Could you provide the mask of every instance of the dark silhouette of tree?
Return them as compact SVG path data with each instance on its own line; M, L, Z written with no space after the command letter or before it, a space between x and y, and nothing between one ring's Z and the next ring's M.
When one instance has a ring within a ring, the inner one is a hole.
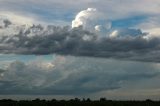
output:
M106 101L106 98L100 98L101 103L102 102Z
M149 99L148 99L144 101L118 101L108 100L105 98L100 98L100 100L91 100L88 98L86 99L84 98L81 100L77 98L69 100L58 100L54 99L50 100L42 100L38 98L37 99L31 100L25 100L15 101L17 100L4 99L0 100L0 106L160 106L160 101L153 101Z

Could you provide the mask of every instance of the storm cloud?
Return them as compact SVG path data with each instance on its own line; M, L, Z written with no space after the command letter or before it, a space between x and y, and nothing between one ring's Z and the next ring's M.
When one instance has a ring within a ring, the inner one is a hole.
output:
M109 91L119 89L125 87L125 85L132 85L137 86L141 85L141 81L147 84L147 81L159 77L160 73L159 72L159 66L153 65L155 64L137 62L121 61L114 60L110 59L104 59L98 58L98 59L82 57L65 56L65 57L61 56L57 56L50 61L45 61L40 59L36 59L25 63L21 61L14 61L8 64L7 68L0 73L4 75L0 77L0 90L1 88L0 94L29 94L40 95L44 94L53 95L85 95L98 92L105 91Z
M5 19L0 19L0 29L5 28L12 24L10 21L11 20Z
M40 25L34 25L27 28L24 26L22 26L17 34L13 34L6 36L1 35L0 40L0 53L5 54L11 53L16 54L33 54L38 55L51 54L70 55L77 56L81 56L98 57L111 58L127 60L145 61L148 62L160 62L159 50L160 48L160 38L158 37L149 37L148 39L148 36L152 36L147 33L143 33L140 29L120 29L116 31L118 32L113 31L110 35L104 36L100 36L93 32L92 32L85 30L81 27L73 28L68 27L70 26L61 27L50 25L49 24L46 28Z

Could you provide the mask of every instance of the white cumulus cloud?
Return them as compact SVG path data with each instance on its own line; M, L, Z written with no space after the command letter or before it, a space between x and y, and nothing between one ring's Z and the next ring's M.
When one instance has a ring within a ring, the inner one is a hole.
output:
M111 28L111 23L102 12L99 11L95 8L88 8L88 9L80 11L76 16L74 20L72 22L72 28L78 27L82 26L84 29L100 32L104 32Z

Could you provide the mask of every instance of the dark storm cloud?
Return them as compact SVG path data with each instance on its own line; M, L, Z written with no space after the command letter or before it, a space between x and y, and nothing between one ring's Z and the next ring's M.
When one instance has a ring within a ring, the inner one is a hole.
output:
M3 20L4 26L7 27L12 24L9 20L5 19L7 20Z
M7 19L0 19L1 23L0 25L0 29L5 28L6 28L13 23L9 20Z
M2 69L0 69L0 70L0 74L4 72L6 71Z
M51 68L46 67L48 63L44 61L37 61L25 63L17 61L10 63L6 71L3 71L3 76L0 77L0 94L30 94L43 95L41 94L50 95L84 95L103 91L114 90L122 88L126 85L131 85L138 86L142 80L143 83L150 83L146 81L156 78L159 78L160 73L159 72L159 67L155 68L152 63L131 62L125 61L120 61L109 59L105 59L97 58L99 59L79 57L65 56L66 61L61 58L65 57L59 57L51 63L55 66Z
M105 37L101 37L97 35L94 33L84 30L81 28L77 28L71 29L68 27L63 27L51 26L51 25L45 28L40 25L35 26L35 25L25 30L20 30L19 34L15 35L6 36L2 36L0 39L0 53L5 53L26 54L33 54L38 55L51 54L53 53L63 55L83 56L98 57L111 58L141 61L154 62L160 62L159 50L160 48L160 39L158 38L153 38L148 40L143 38L146 36L146 33L142 33L141 30L133 29L125 29L119 31L116 38Z

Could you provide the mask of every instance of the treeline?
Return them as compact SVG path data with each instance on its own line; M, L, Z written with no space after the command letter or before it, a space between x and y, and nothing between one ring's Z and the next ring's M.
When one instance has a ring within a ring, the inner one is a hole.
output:
M77 98L69 100L58 100L54 99L50 100L42 100L38 99L32 100L19 100L19 101L8 99L4 99L0 100L0 106L160 106L160 101L154 101L147 99L149 100L141 101L119 101L107 100L104 98L99 99L101 100L90 100L89 98L87 99L83 99L81 100Z

